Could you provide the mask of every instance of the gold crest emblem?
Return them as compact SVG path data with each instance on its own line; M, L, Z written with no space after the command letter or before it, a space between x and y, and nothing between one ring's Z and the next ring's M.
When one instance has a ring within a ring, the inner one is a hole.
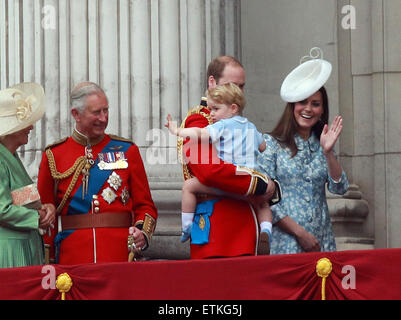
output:
M200 214L199 224L199 228L203 231L205 227L206 223L206 222L203 216L201 215Z

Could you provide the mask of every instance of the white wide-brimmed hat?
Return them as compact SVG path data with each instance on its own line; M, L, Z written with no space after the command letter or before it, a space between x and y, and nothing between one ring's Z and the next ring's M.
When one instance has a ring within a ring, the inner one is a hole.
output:
M281 98L286 102L292 103L302 101L309 97L319 90L327 81L330 76L332 70L332 66L328 61L324 60L317 55L313 55L313 51L317 51L320 50L320 55L322 58L322 51L318 48L312 48L309 56L305 56L301 60L301 64L289 73L283 82L280 91ZM302 62L306 58L311 59L310 61Z
M43 87L37 83L28 82L24 83L21 83L9 88L0 91L0 136L4 136L21 130L33 124L40 119L41 119L45 111L45 96Z

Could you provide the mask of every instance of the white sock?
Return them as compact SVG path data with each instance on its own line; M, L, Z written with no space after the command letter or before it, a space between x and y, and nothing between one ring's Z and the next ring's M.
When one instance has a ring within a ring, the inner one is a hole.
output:
M267 221L264 221L260 223L260 229L263 230L268 230L271 234L272 232L272 223Z
M182 212L182 226L183 230L186 230L190 225L191 227L194 217L194 213L188 213Z

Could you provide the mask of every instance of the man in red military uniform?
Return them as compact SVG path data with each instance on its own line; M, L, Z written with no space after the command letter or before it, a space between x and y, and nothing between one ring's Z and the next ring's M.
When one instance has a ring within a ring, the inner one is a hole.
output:
M72 136L47 147L43 155L38 175L38 189L43 202L56 204L58 223L51 237L46 237L45 241L51 245L51 256L55 256L56 264L70 264L128 261L128 253L127 242L130 230L133 243L133 253L138 254L148 247L156 224L157 214L150 192L147 178L138 147L131 141L104 133L108 123L108 100L103 90L94 83L84 82L74 88L71 95L72 114L76 123Z
M252 207L246 201L230 198L219 198L208 196L199 199L191 234L191 258L228 257L246 255L254 255L258 253L259 233L257 219ZM183 156L183 170L185 179L195 175L202 184L223 190L230 193L242 195L265 195L266 199L274 197L272 204L278 202L281 196L280 189L275 187L280 185L257 172L244 168L237 167L232 164L224 163L217 157L216 150L211 144L207 145L186 139L188 140L178 142L179 156ZM216 86L231 82L243 89L245 84L245 72L242 65L235 58L228 56L216 57L208 66L208 89ZM187 117L182 123L181 127L204 127L212 123L206 99L203 98L200 105L189 111Z

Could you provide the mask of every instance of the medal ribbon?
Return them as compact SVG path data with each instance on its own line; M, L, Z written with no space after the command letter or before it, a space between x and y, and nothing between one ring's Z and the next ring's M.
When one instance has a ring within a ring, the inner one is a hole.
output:
M73 197L68 208L67 214L74 214L87 213L90 209L93 198L93 194L94 195L98 194L100 190L110 175L110 170L100 170L98 166L99 158L97 158L94 165L91 167L90 171L88 191L83 200L82 197L82 184L73 196ZM111 140L100 153L105 153L108 155L113 154L112 149L118 146L123 146L122 152L126 152L131 144L126 142ZM114 155L112 158L114 159Z

